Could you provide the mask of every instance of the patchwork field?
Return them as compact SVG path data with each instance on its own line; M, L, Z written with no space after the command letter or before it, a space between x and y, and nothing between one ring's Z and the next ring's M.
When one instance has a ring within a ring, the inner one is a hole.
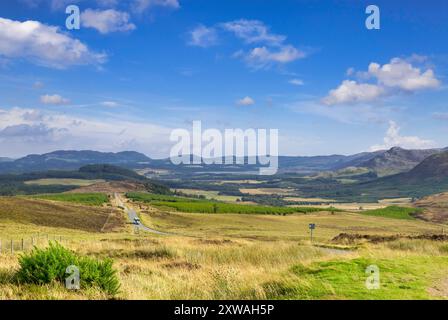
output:
M255 195L290 195L294 193L294 190L290 189L282 188L240 188L240 192L244 194Z
M220 201L229 202L237 202L237 200L241 200L241 197L235 196L221 195L220 196L218 191L212 191L193 189L174 189L177 191L187 195L198 196L203 196L207 199L212 199Z

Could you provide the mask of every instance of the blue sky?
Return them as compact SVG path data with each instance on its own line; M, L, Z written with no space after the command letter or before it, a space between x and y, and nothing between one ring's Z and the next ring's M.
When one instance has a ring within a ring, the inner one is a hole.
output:
M41 153L59 149L94 149L104 151L137 150L153 157L166 157L172 145L168 134L175 128L190 128L192 120L199 120L208 128L275 128L280 130L280 153L287 155L346 154L392 147L423 148L448 146L448 92L446 88L448 69L448 30L446 23L448 3L440 1L329 1L299 0L271 1L215 0L14 0L0 3L0 156L16 157L31 153ZM81 9L81 30L67 30L65 8L72 3ZM370 3L380 7L381 30L367 30L365 9Z

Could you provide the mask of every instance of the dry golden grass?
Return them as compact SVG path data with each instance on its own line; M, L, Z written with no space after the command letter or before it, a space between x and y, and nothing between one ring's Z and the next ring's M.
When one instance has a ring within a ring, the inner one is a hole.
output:
M110 208L95 207L54 201L42 200L19 197L0 197L0 222L7 222L18 223L28 225L67 229L74 229L84 231L93 232L117 230L123 227L125 223L124 217L116 209ZM9 230L5 229L5 233Z
M309 290L310 294L302 297L339 299L347 297L348 291L322 296L306 286L320 280L312 273L300 275L293 272L293 267L298 265L313 269L316 264L327 263L349 262L353 259L366 259L394 266L393 261L399 261L402 270L386 269L398 282L406 275L407 269L403 267L416 262L422 263L422 282L412 290L427 290L434 297L443 297L444 269L448 264L442 258L448 255L448 243L423 240L401 240L378 244L361 244L343 249L330 241L333 237L342 232L372 234L411 234L436 233L441 230L439 225L418 221L399 220L348 213L321 213L288 216L195 214L164 212L145 205L133 204L140 212L143 223L153 228L174 233L170 236L161 236L142 232L134 235L132 225L125 225L114 232L103 233L68 227L44 226L38 221L26 217L30 214L26 206L18 206L7 219L0 219L0 232L17 238L38 232L64 235L64 245L84 255L99 258L112 258L121 284L120 293L114 298L121 299L262 299L285 298L285 292L298 286L299 290ZM18 267L17 253L13 254L2 252L0 256L0 299L104 299L109 298L98 290L92 289L80 292L67 291L60 283L46 286L22 285L15 282L13 276ZM317 224L314 246L309 243L308 225L312 222ZM67 205L63 207L70 212L78 212L78 205ZM369 298L369 293L361 293L359 298ZM20 224L16 218L22 219L22 215L26 222ZM124 212L117 211L124 220ZM40 215L46 216L44 211L38 211ZM302 298L300 294L290 298ZM326 280L331 285L331 277ZM97 208L87 207L91 211ZM360 277L366 275L362 271Z

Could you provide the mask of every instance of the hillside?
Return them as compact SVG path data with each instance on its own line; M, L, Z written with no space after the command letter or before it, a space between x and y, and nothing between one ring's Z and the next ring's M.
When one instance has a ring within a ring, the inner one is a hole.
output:
M140 153L132 151L127 151L115 153L107 153L87 150L81 151L71 151L56 151L40 155L29 155L13 161L0 162L0 172L7 173L17 173L52 170L74 170L78 169L82 166L90 164L105 164L117 165L127 167L135 167L140 165L149 163L151 159Z
M57 202L19 197L0 197L0 224L13 222L25 225L29 225L49 227L78 230L91 232L110 231L124 227L126 222L123 215L108 208L86 206L74 204L70 204L66 202Z
M305 196L323 197L345 201L365 201L369 202L387 198L399 198L406 197L419 198L433 194L440 193L448 190L448 152L446 151L428 157L410 171L363 182L354 183L345 185L341 184L328 187L324 187L319 189L315 188L308 190L304 188L301 189Z
M32 194L66 192L78 188L78 185L59 185L57 180L64 179L99 180L107 181L129 181L144 185L146 189L156 193L169 193L169 189L160 183L147 178L131 170L113 165L102 164L84 166L75 171L52 170L51 171L15 174L0 175L0 195ZM29 182L45 179L45 184L40 185ZM54 184L48 184L51 180L55 181Z
M437 222L440 223L446 223L448 220L448 192L437 194L425 197L415 202L414 205L419 208L421 208L424 210L417 216L424 220Z
M372 158L366 161L357 164L356 167L364 167L372 170L384 176L408 171L412 169L429 156L442 152L440 149L414 150L408 150L397 147L395 147L384 152L380 152Z
M148 190L147 186L141 183L129 181L113 181L111 182L105 182L93 184L88 186L83 186L67 192L70 193L92 193L96 192L112 194L113 193L122 193L144 191L151 191L153 190Z

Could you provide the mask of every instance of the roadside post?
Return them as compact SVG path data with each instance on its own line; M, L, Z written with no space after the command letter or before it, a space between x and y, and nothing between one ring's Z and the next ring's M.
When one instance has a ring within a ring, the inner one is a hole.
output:
M312 244L313 241L313 231L315 230L316 226L316 224L312 223L309 224L310 234L310 238Z

